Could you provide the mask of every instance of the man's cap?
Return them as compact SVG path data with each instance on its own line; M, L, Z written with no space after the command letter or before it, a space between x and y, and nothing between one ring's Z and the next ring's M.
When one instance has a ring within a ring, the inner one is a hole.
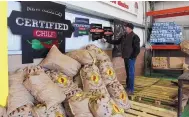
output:
M132 23L128 23L124 26L128 27L133 30L134 29L134 25Z

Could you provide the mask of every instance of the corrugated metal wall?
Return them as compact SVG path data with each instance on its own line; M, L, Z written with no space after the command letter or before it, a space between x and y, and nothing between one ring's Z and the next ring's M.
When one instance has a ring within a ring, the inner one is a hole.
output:
M186 16L173 17L167 18L163 18L157 19L154 21L161 22L176 22L177 24L182 26L183 28L183 39L189 39L189 17L188 15ZM166 1L162 2L157 2L156 1L154 10L161 10L173 8L180 7L189 6L189 1ZM179 51L161 51L161 52L160 54L160 50L159 52L155 52L156 55L159 56L171 56L178 57L187 56L186 59L186 63L188 63L189 65L189 60L188 55L185 54Z
M184 39L185 39L189 40L189 27L184 27Z
M183 26L183 39L189 39L189 15L185 16L174 17L166 18L156 19L157 22L175 22L179 25ZM155 3L155 8L153 9L157 10L161 10L168 9L172 8L181 7L189 6L189 1L166 1L162 2L159 2Z

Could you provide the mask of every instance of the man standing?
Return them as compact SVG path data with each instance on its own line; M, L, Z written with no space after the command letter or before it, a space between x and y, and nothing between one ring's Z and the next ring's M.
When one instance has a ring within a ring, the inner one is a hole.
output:
M127 34L123 35L122 37L117 40L107 40L108 43L113 44L121 44L122 58L124 59L125 65L125 69L127 74L126 83L127 87L126 90L128 94L133 94L134 92L134 86L135 70L135 62L137 57L140 52L140 38L133 32L134 26L132 23L128 23L126 26L126 30Z

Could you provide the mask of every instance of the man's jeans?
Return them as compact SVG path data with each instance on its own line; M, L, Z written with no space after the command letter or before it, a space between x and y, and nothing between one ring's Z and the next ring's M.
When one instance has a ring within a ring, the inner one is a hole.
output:
M126 84L127 88L126 86L126 90L132 93L134 93L134 86L135 72L135 65L136 59L128 59L126 58L124 59L126 72L127 73Z

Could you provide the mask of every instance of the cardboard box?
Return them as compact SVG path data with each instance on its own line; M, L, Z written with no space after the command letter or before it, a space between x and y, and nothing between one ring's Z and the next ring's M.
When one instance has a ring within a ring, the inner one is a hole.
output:
M185 64L185 57L170 57L169 60L169 64L170 68L175 69L182 69L183 67L184 62Z
M168 61L167 57L152 57L152 67L155 69L167 69L168 67Z

